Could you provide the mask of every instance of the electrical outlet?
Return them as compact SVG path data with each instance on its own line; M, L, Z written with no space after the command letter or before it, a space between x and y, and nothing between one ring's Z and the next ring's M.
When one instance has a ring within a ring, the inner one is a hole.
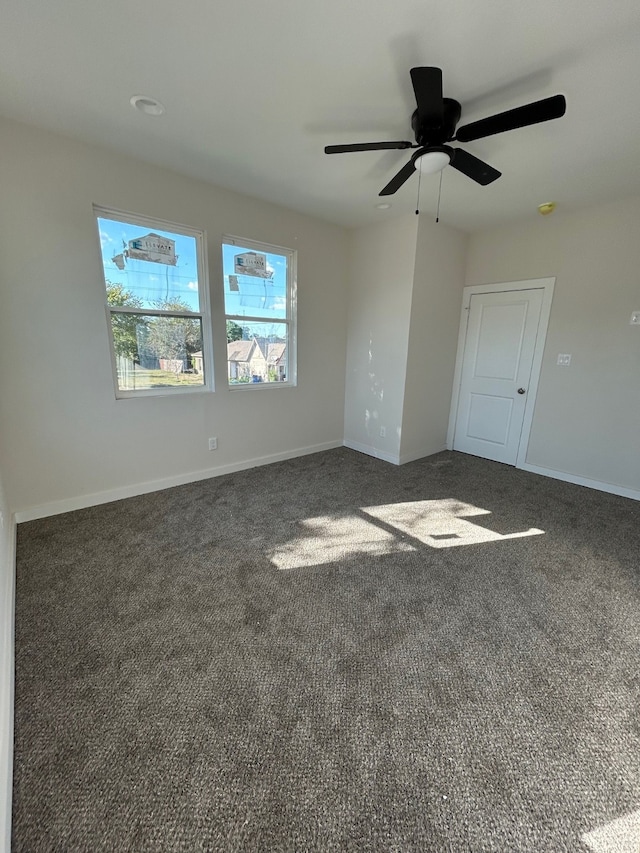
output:
M209 451L212 451L217 449L217 438L215 437L210 437L208 443L208 447Z
M383 426L381 426L380 429L380 437L382 437L382 438L386 437L386 428Z
M630 324L635 325L640 325L640 311L634 311L631 316L630 323Z

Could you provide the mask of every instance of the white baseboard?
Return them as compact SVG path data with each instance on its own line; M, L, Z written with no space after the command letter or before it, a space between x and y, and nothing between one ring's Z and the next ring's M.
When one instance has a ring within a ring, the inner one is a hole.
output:
M400 465L400 461L399 456L387 453L371 445L367 445L357 442L349 440L344 440L343 445L348 448L368 455L395 465Z
M554 469L551 469L527 463L524 463L519 467L523 470L582 486L617 495L635 500L640 500L640 490L632 489L625 487L579 476Z
M13 764L14 694L14 653L15 585L15 561L16 523L12 518L9 523L7 552L0 557L5 564L0 573L0 653L0 851L11 851L11 831Z
M135 484L105 491L62 500L20 510L15 513L15 522L20 523L140 495L219 476L319 452L342 446L342 441L338 440L254 458L193 472Z
M447 450L446 443L441 446L427 452L423 451L401 455L399 464L401 465L431 456L441 452Z
M395 465L401 465L436 454L447 449L445 444L438 448L427 452L421 451L400 456L387 453L371 445L367 445L357 442L349 440L344 440L344 446L349 448Z

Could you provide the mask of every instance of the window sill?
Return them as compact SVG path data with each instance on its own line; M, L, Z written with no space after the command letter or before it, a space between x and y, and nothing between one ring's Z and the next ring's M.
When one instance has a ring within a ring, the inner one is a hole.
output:
M289 389L297 387L296 384L289 382L250 382L248 383L241 383L227 384L228 389L232 391L245 390L252 390L283 389L287 388Z

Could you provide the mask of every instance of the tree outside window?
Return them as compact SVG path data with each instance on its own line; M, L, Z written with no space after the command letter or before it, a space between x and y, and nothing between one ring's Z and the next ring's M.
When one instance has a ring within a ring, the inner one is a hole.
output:
M205 390L212 388L210 324L202 232L134 216L126 216L95 208L101 243L107 314L113 355L116 396L123 397Z

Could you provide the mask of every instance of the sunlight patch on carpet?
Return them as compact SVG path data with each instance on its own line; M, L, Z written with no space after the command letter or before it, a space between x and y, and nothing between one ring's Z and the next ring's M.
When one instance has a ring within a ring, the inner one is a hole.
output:
M615 820L583 835L582 840L593 853L640 853L640 809Z
M439 500L407 502L361 508L361 513L338 517L324 516L301 521L299 535L281 546L269 555L277 569L290 569L320 565L354 558L360 555L379 556L399 552L415 551L420 544L435 548L446 548L499 541L543 534L543 530L537 528L502 534L469 521L469 517L491 515L490 511L476 507L453 498Z
M438 500L418 501L361 508L364 513L431 547L444 548L498 541L544 534L543 530L533 528L523 531L501 534L467 520L469 517L490 515L491 512L460 501L453 498Z
M378 556L398 552L416 551L415 546L400 540L392 533L373 523L356 516L338 517L323 516L315 518L307 519L301 522L301 536L279 547L270 557L278 569L288 569L314 566L362 556Z

